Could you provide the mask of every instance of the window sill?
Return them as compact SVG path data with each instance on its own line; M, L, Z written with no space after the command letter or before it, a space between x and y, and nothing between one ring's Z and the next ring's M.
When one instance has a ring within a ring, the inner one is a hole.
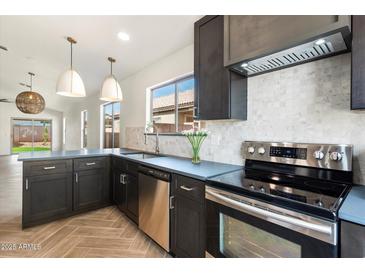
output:
M174 133L160 133L157 135L162 136L185 136L181 133L178 132ZM157 134L155 133L146 133L145 131L144 135L150 136L148 135L154 136Z

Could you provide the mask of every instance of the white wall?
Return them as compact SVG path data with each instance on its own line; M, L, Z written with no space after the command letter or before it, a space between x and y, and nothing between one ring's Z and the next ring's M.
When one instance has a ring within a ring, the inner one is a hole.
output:
M25 118L29 119L33 118L38 119L48 119L52 120L52 150L62 150L62 119L63 115L62 112L46 109L40 114L34 115L25 114L19 111L16 106L12 103L0 103L0 155L7 155L11 153L11 118Z
M66 143L64 147L65 150L76 150L81 148L81 111L86 110L88 111L88 125L87 148L99 148L100 138L99 136L100 132L100 112L99 114L100 106L105 102L100 101L97 95L87 97L81 100L80 102L70 106L67 109L64 113L64 117L66 118Z

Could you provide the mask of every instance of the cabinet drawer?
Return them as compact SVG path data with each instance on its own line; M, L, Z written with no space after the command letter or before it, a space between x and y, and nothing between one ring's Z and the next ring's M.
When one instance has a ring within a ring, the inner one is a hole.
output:
M204 182L187 177L178 175L175 175L174 185L175 189L175 194L177 195L181 195L188 198L196 201L202 203L204 202L205 192L205 186Z
M92 158L88 158L76 159L74 161L74 169L75 171L92 169L99 168L104 168L106 165L106 160L108 160L104 157L90 157Z
M58 174L63 173L72 172L72 160L53 160L51 161L40 161L24 162L24 174L26 177L33 176L52 174Z

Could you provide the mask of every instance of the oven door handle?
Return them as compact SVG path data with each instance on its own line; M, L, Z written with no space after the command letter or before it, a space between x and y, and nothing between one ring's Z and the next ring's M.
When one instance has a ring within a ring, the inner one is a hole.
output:
M278 221L290 224L299 227L307 229L330 235L332 234L332 228L329 226L311 223L300 219L285 215L283 215L267 210L263 209L241 202L235 200L227 197L224 195L219 194L208 189L206 189L206 193L214 197L218 200L222 201L226 206L232 206L237 209L243 212L249 213L253 213L253 214L265 219L274 219Z

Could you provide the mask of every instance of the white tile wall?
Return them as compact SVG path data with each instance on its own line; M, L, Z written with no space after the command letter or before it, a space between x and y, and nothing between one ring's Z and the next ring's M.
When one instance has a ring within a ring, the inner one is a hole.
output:
M250 78L248 82L248 121L209 121L205 123L210 135L205 141L201 150L201 159L237 164L243 164L242 155L242 141L247 140L278 141L325 143L345 143L354 145L354 175L356 183L365 184L365 111L350 111L350 53L273 72ZM162 153L191 157L190 145L185 137L163 136L160 139L160 149ZM144 144L143 128L127 127L126 132L126 146L128 147L153 151L154 147L155 136L147 136L147 145Z

